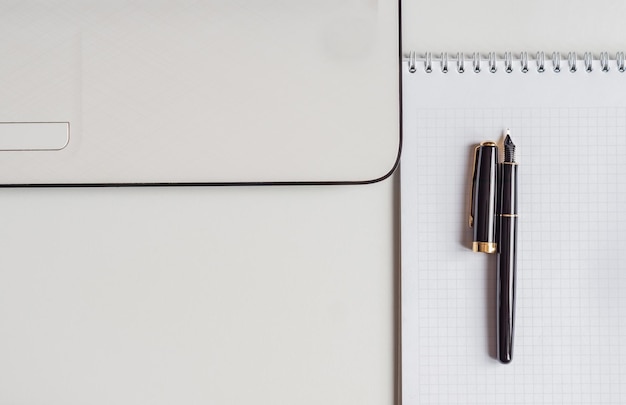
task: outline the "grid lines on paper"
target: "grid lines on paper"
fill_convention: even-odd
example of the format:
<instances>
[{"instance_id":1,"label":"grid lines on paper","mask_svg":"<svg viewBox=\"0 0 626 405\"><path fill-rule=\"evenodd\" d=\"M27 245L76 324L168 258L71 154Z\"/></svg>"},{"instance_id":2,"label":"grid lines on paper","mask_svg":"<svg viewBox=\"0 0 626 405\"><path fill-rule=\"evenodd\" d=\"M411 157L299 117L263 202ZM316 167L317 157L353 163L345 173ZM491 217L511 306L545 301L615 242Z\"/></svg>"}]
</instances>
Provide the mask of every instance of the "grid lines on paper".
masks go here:
<instances>
[{"instance_id":1,"label":"grid lines on paper","mask_svg":"<svg viewBox=\"0 0 626 405\"><path fill-rule=\"evenodd\" d=\"M550 404L554 403L585 404L626 403L626 364L626 350L623 343L626 339L626 211L626 108L571 108L463 109L429 108L409 112L416 115L417 132L404 135L416 137L416 149L404 153L416 153L417 191L418 200L417 233L413 248L418 252L417 269L402 269L417 272L417 351L418 375L418 404ZM515 361L505 367L492 358L495 344L495 257L471 252L471 232L468 226L467 196L474 146L484 140L498 141L507 126L516 145L519 164L519 216Z\"/></svg>"}]
</instances>

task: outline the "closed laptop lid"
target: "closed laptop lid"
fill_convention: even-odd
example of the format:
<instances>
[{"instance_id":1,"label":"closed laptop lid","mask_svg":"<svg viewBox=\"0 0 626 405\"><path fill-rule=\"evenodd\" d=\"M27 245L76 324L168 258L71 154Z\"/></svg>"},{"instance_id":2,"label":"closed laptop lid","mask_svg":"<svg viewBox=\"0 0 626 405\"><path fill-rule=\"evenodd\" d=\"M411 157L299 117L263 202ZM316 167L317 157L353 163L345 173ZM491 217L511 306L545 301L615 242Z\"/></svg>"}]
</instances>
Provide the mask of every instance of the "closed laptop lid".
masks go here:
<instances>
[{"instance_id":1,"label":"closed laptop lid","mask_svg":"<svg viewBox=\"0 0 626 405\"><path fill-rule=\"evenodd\" d=\"M26 0L14 1L0 0L0 185L286 182L366 182L387 176L396 164L399 151L399 6L397 2L334 0L330 1L162 0Z\"/></svg>"}]
</instances>

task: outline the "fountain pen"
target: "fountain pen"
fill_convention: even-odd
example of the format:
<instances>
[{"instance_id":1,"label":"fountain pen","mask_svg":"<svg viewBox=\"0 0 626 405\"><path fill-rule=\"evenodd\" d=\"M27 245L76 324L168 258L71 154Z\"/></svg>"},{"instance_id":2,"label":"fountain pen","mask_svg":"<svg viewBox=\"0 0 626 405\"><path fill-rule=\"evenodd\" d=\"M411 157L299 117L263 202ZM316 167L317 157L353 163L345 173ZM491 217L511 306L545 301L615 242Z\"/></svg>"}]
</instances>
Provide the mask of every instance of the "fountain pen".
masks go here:
<instances>
[{"instance_id":1,"label":"fountain pen","mask_svg":"<svg viewBox=\"0 0 626 405\"><path fill-rule=\"evenodd\" d=\"M512 361L514 326L515 304L516 265L517 231L517 164L515 160L515 146L510 137L508 129L504 144L504 161L500 164L499 177L499 195L498 226L497 231L499 241L497 245L497 335L498 357L500 362L507 363Z\"/></svg>"}]
</instances>

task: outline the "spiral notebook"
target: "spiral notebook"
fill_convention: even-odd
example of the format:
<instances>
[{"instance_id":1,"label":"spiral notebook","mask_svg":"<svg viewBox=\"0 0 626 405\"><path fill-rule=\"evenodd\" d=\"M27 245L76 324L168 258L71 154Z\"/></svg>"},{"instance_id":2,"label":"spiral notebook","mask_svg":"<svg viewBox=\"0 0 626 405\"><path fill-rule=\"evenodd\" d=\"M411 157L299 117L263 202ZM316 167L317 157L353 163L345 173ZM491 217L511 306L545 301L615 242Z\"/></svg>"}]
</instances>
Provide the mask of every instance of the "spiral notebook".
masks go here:
<instances>
[{"instance_id":1,"label":"spiral notebook","mask_svg":"<svg viewBox=\"0 0 626 405\"><path fill-rule=\"evenodd\" d=\"M402 404L626 404L626 195L626 77L623 54L487 54L411 55L403 63L403 125L404 143L401 170L402 283L401 292L402 330ZM506 127L517 146L519 195L517 297L513 362L501 365L496 359L496 271L495 256L471 252L472 234L467 222L473 148L483 140L499 141Z\"/></svg>"}]
</instances>

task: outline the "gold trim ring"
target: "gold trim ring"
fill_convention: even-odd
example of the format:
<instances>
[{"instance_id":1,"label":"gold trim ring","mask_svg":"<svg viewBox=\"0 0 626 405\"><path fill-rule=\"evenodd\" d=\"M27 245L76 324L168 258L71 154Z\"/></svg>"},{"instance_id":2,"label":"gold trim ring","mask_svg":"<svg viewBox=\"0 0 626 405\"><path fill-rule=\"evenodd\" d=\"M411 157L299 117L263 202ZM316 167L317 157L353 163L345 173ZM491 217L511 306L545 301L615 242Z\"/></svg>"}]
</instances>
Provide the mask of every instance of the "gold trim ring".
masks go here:
<instances>
[{"instance_id":1,"label":"gold trim ring","mask_svg":"<svg viewBox=\"0 0 626 405\"><path fill-rule=\"evenodd\" d=\"M493 242L473 242L472 249L475 252L490 253L488 254L495 253L497 250L497 243Z\"/></svg>"}]
</instances>

